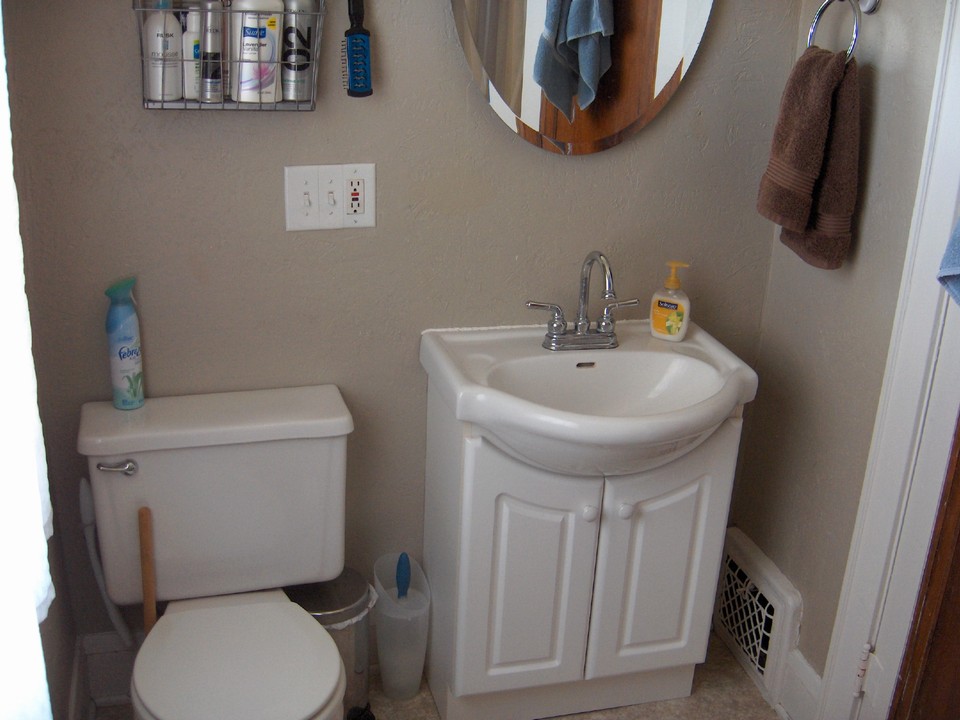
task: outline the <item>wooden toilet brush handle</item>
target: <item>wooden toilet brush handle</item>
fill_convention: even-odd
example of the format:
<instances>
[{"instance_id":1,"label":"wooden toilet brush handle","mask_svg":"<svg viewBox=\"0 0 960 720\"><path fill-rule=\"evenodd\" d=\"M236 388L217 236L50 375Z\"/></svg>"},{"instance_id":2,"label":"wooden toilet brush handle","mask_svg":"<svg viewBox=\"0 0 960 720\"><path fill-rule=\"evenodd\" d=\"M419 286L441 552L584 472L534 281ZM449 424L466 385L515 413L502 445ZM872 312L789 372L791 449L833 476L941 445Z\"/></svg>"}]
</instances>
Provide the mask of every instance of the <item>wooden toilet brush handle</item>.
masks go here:
<instances>
[{"instance_id":1,"label":"wooden toilet brush handle","mask_svg":"<svg viewBox=\"0 0 960 720\"><path fill-rule=\"evenodd\" d=\"M152 514L149 507L140 507L138 513L140 552L142 583L144 625L144 632L148 634L156 622L157 618L156 593L156 576Z\"/></svg>"}]
</instances>

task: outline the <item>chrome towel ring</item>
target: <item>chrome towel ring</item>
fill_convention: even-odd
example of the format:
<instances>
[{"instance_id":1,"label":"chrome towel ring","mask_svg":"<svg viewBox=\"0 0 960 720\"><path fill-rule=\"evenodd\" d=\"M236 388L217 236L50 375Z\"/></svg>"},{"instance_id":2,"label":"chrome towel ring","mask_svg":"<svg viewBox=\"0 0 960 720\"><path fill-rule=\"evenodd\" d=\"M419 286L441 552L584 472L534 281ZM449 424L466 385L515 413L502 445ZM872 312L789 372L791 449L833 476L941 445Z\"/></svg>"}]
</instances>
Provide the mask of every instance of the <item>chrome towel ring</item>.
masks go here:
<instances>
[{"instance_id":1,"label":"chrome towel ring","mask_svg":"<svg viewBox=\"0 0 960 720\"><path fill-rule=\"evenodd\" d=\"M858 38L861 19L861 8L858 0L839 0L842 2L846 2L852 9L854 16L854 21L851 41L846 52L846 62L850 62L853 57ZM824 12L835 0L825 0L819 8L816 13L809 30L807 42L807 48L811 47L814 43L815 35L821 18ZM877 3L873 3L868 11L871 12L875 11Z\"/></svg>"}]
</instances>

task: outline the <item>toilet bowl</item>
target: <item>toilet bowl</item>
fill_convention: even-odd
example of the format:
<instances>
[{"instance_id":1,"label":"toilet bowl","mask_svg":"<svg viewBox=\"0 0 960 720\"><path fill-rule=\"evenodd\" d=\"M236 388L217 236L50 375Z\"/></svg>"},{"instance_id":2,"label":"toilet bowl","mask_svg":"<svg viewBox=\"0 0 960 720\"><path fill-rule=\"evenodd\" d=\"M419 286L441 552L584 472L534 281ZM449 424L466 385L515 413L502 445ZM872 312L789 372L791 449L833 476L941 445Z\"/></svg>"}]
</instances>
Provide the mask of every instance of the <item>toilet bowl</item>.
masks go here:
<instances>
[{"instance_id":1,"label":"toilet bowl","mask_svg":"<svg viewBox=\"0 0 960 720\"><path fill-rule=\"evenodd\" d=\"M219 718L234 720L304 719L313 720L342 720L346 677L339 653L332 638L313 617L278 590L240 595L172 602L145 640L136 658L131 686L132 702L136 720L209 720Z\"/></svg>"},{"instance_id":2,"label":"toilet bowl","mask_svg":"<svg viewBox=\"0 0 960 720\"><path fill-rule=\"evenodd\" d=\"M139 550L138 512L143 506L151 509L157 599L168 602L164 613L146 637L135 660L130 692L136 718L149 720L342 720L346 676L336 642L315 618L276 588L332 580L343 571L344 545L346 436L353 430L353 421L335 385L147 399L141 409L121 412L105 401L82 406L77 450L87 456L107 595L118 605L143 603Z\"/></svg>"}]
</instances>

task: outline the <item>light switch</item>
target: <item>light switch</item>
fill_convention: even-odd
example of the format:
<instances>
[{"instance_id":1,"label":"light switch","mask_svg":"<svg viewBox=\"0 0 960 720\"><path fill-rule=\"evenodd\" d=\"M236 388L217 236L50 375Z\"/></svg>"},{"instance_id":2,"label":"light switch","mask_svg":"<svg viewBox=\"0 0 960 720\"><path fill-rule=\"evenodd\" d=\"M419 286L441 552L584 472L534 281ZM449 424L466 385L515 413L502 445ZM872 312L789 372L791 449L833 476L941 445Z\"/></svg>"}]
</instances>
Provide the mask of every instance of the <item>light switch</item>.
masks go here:
<instances>
[{"instance_id":1,"label":"light switch","mask_svg":"<svg viewBox=\"0 0 960 720\"><path fill-rule=\"evenodd\" d=\"M285 168L285 207L286 227L287 231L318 229L320 220L320 200L319 179L316 166L294 166Z\"/></svg>"},{"instance_id":2,"label":"light switch","mask_svg":"<svg viewBox=\"0 0 960 720\"><path fill-rule=\"evenodd\" d=\"M343 227L344 206L343 173L343 165L322 165L316 166L320 191L324 199L319 216L320 223L316 229L334 229Z\"/></svg>"}]
</instances>

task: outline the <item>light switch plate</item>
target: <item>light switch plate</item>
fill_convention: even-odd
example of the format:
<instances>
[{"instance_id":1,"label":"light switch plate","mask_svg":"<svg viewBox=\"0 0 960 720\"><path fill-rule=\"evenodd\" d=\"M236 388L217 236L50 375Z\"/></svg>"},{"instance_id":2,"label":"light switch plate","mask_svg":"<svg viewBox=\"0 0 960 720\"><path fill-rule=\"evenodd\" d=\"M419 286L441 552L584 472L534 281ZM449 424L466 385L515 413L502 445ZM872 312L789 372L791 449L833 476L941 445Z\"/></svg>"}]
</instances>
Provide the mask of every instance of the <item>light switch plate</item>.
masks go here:
<instances>
[{"instance_id":1,"label":"light switch plate","mask_svg":"<svg viewBox=\"0 0 960 720\"><path fill-rule=\"evenodd\" d=\"M316 166L294 166L285 168L285 208L286 230L291 231L316 229L320 228L319 179Z\"/></svg>"},{"instance_id":2,"label":"light switch plate","mask_svg":"<svg viewBox=\"0 0 960 720\"><path fill-rule=\"evenodd\" d=\"M294 166L285 167L284 184L286 230L291 231L330 229L349 227L376 227L375 164L353 164L347 165Z\"/></svg>"},{"instance_id":3,"label":"light switch plate","mask_svg":"<svg viewBox=\"0 0 960 720\"><path fill-rule=\"evenodd\" d=\"M342 165L322 165L317 167L319 179L318 183L321 209L319 215L320 223L317 229L334 229L344 227L344 206L346 194L345 192Z\"/></svg>"}]
</instances>

